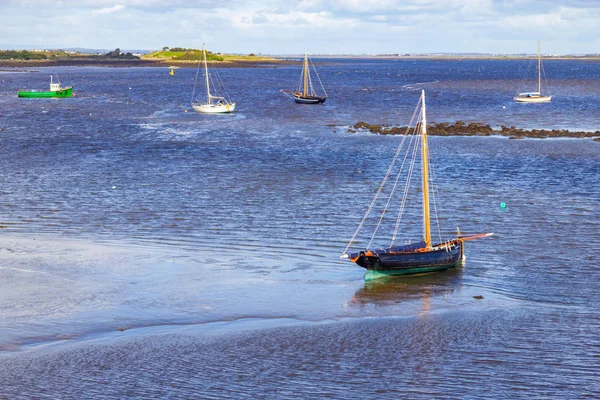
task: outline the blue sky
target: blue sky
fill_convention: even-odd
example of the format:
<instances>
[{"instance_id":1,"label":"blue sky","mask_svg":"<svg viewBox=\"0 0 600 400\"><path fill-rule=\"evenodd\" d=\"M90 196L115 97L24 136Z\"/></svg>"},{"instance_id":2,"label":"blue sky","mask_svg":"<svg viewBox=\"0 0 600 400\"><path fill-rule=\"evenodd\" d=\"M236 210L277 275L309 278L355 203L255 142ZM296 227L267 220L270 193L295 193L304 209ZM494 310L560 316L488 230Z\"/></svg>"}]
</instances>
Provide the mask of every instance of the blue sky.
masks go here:
<instances>
[{"instance_id":1,"label":"blue sky","mask_svg":"<svg viewBox=\"0 0 600 400\"><path fill-rule=\"evenodd\" d=\"M164 46L199 47L205 42L210 50L224 52L278 54L298 54L305 49L314 54L454 53L476 52L506 54L536 52L536 41L541 39L543 53L564 54L600 53L600 0L444 0L212 0L54 0L0 0L2 23L0 30L0 48L59 48L78 47L104 49L156 49Z\"/></svg>"}]
</instances>

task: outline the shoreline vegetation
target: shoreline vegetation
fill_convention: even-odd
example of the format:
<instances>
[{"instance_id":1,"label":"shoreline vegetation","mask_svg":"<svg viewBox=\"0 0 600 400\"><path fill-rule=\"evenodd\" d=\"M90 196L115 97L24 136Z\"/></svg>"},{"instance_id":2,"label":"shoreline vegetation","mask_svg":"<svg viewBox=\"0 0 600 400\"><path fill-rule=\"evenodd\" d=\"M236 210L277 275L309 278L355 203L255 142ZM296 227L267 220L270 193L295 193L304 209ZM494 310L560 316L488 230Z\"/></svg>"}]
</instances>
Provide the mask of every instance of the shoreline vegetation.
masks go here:
<instances>
[{"instance_id":1,"label":"shoreline vegetation","mask_svg":"<svg viewBox=\"0 0 600 400\"><path fill-rule=\"evenodd\" d=\"M431 136L504 136L510 139L514 139L535 138L539 139L552 138L593 138L594 141L600 142L600 131L591 132L581 131L571 131L563 129L559 130L555 129L551 130L538 129L526 130L521 128L501 126L500 129L494 129L489 125L474 122L468 123L461 121L457 121L453 123L446 122L442 123L432 123L427 125L427 134ZM375 125L360 121L348 128L348 133L355 133L359 131L368 131L375 134L386 135L404 135L409 127L403 126Z\"/></svg>"},{"instance_id":2,"label":"shoreline vegetation","mask_svg":"<svg viewBox=\"0 0 600 400\"><path fill-rule=\"evenodd\" d=\"M174 48L165 47L161 50L145 54L136 54L122 52L119 48L104 54L92 54L59 50L0 50L0 67L36 67L59 66L98 66L121 67L164 67L175 66L181 68L196 68L202 56L202 51L198 49ZM295 63L284 59L277 59L272 57L258 56L251 53L247 55L238 55L207 52L207 61L214 67L253 67Z\"/></svg>"},{"instance_id":3,"label":"shoreline vegetation","mask_svg":"<svg viewBox=\"0 0 600 400\"><path fill-rule=\"evenodd\" d=\"M195 68L202 55L201 49L175 47L171 48L165 46L162 49L145 54L133 54L129 52L122 52L119 48L107 53L97 53L93 54L79 51L57 50L0 50L0 67L17 68L22 67L71 66L147 67L161 67L176 66L182 68ZM464 60L513 60L534 58L536 55L521 54L513 55L477 54L399 54L353 55L346 54L331 55L322 54L312 56L316 59L322 58L337 59L393 59ZM281 55L266 56L251 54L231 54L215 53L208 51L208 61L214 67L264 67L299 63L300 55ZM588 55L545 56L544 60L567 60L571 59L600 61L600 54L586 54Z\"/></svg>"}]
</instances>

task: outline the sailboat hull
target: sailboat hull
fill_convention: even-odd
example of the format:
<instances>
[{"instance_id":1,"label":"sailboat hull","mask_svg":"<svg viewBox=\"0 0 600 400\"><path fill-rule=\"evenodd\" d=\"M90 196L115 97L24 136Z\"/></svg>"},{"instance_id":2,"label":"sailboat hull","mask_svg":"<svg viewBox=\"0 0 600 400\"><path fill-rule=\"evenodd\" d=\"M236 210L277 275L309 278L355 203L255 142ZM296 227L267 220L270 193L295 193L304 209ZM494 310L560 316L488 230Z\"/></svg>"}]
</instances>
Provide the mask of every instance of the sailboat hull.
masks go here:
<instances>
[{"instance_id":1,"label":"sailboat hull","mask_svg":"<svg viewBox=\"0 0 600 400\"><path fill-rule=\"evenodd\" d=\"M326 101L326 97L314 96L294 96L294 100L296 103L303 104L321 104L325 102Z\"/></svg>"},{"instance_id":2,"label":"sailboat hull","mask_svg":"<svg viewBox=\"0 0 600 400\"><path fill-rule=\"evenodd\" d=\"M531 103L541 103L550 102L552 97L553 96L535 96L519 95L514 98L514 100L518 102Z\"/></svg>"},{"instance_id":3,"label":"sailboat hull","mask_svg":"<svg viewBox=\"0 0 600 400\"><path fill-rule=\"evenodd\" d=\"M198 113L218 114L229 113L233 112L235 108L235 102L230 104L193 104L192 106L194 110Z\"/></svg>"},{"instance_id":4,"label":"sailboat hull","mask_svg":"<svg viewBox=\"0 0 600 400\"><path fill-rule=\"evenodd\" d=\"M360 255L354 262L360 266L367 269L365 276L365 280L373 280L381 277L403 275L418 274L443 270L451 268L461 264L463 260L463 246L461 242L458 242L449 249L445 248L427 251L410 252L389 254L390 253L379 254L371 252L371 255Z\"/></svg>"}]
</instances>

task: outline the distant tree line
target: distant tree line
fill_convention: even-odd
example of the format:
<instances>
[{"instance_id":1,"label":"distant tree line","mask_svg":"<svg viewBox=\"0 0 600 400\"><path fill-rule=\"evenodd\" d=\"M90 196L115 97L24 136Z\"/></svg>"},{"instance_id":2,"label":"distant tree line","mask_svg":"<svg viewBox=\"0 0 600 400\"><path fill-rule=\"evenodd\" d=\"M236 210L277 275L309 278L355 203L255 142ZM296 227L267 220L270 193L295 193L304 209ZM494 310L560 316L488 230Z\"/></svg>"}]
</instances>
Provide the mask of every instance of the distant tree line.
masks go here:
<instances>
[{"instance_id":1,"label":"distant tree line","mask_svg":"<svg viewBox=\"0 0 600 400\"><path fill-rule=\"evenodd\" d=\"M168 46L164 46L163 48L162 46L162 51L165 52L169 51L170 52L190 52L199 51L198 49L190 48L185 48L179 47L169 48Z\"/></svg>"},{"instance_id":2,"label":"distant tree line","mask_svg":"<svg viewBox=\"0 0 600 400\"><path fill-rule=\"evenodd\" d=\"M18 60L43 60L48 59L47 55L41 53L24 50L0 50L0 60L9 60L13 59Z\"/></svg>"},{"instance_id":3,"label":"distant tree line","mask_svg":"<svg viewBox=\"0 0 600 400\"><path fill-rule=\"evenodd\" d=\"M174 60L184 60L188 61L193 60L199 60L203 58L202 52L203 51L199 49L178 47L170 48L167 46L163 46L160 52L153 53L156 56L161 56L161 53L168 53L163 55L169 57ZM224 59L221 55L215 54L207 50L207 61L223 61ZM182 54L172 54L174 53L184 53Z\"/></svg>"},{"instance_id":4,"label":"distant tree line","mask_svg":"<svg viewBox=\"0 0 600 400\"><path fill-rule=\"evenodd\" d=\"M202 50L195 50L191 49L193 50L187 51L181 55L173 57L174 60L198 60L203 59ZM208 61L223 61L224 59L222 56L214 54L208 51L206 56ZM173 51L173 49L170 50Z\"/></svg>"},{"instance_id":5,"label":"distant tree line","mask_svg":"<svg viewBox=\"0 0 600 400\"><path fill-rule=\"evenodd\" d=\"M184 48L176 47L174 48L170 48L169 51L176 52L186 52L199 51L196 49L189 48L189 49Z\"/></svg>"},{"instance_id":6,"label":"distant tree line","mask_svg":"<svg viewBox=\"0 0 600 400\"><path fill-rule=\"evenodd\" d=\"M116 48L116 49L104 55L104 57L110 58L125 59L139 59L139 57L135 56L131 53L130 52L124 53L118 48Z\"/></svg>"}]
</instances>

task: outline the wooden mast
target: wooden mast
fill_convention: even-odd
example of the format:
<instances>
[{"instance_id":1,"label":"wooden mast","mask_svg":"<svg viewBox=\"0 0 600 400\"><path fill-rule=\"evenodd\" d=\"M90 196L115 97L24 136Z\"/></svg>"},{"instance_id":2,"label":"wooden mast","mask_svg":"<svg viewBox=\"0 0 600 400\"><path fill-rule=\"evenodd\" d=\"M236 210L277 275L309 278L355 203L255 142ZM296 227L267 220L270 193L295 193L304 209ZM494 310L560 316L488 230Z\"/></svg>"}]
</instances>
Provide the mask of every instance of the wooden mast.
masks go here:
<instances>
[{"instance_id":1,"label":"wooden mast","mask_svg":"<svg viewBox=\"0 0 600 400\"><path fill-rule=\"evenodd\" d=\"M538 94L541 98L541 64L540 45L540 41L538 41L538 84Z\"/></svg>"},{"instance_id":2,"label":"wooden mast","mask_svg":"<svg viewBox=\"0 0 600 400\"><path fill-rule=\"evenodd\" d=\"M307 52L305 48L305 52L304 67L303 65L304 71L304 83L303 96L306 97L307 95L307 88L308 72L308 67Z\"/></svg>"},{"instance_id":3,"label":"wooden mast","mask_svg":"<svg viewBox=\"0 0 600 400\"><path fill-rule=\"evenodd\" d=\"M207 59L205 45L203 42L203 53L204 57L205 73L206 79L207 99L207 103L211 103L211 97L209 89L209 80L207 64Z\"/></svg>"},{"instance_id":4,"label":"wooden mast","mask_svg":"<svg viewBox=\"0 0 600 400\"><path fill-rule=\"evenodd\" d=\"M430 212L429 205L429 195L428 172L428 149L427 145L426 118L425 93L423 89L422 94L422 118L421 123L422 145L422 179L423 201L423 212L424 234L424 239L426 244L426 248L431 248Z\"/></svg>"}]
</instances>

